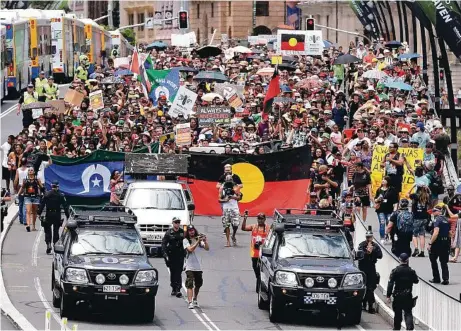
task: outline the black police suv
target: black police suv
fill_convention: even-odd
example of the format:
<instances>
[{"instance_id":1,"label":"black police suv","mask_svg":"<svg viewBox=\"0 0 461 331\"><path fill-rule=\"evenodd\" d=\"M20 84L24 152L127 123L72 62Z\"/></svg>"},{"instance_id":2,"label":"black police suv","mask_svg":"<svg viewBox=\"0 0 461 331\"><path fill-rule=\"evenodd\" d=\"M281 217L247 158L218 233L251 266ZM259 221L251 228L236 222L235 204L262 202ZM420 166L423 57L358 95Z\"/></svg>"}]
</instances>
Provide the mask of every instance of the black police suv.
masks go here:
<instances>
[{"instance_id":1,"label":"black police suv","mask_svg":"<svg viewBox=\"0 0 461 331\"><path fill-rule=\"evenodd\" d=\"M127 307L134 308L146 322L152 321L155 313L155 299L158 288L158 272L150 263L140 235L135 226L137 220L132 211L125 207L111 206L106 206L101 209L97 210L86 207L70 207L70 216L60 239L54 246L54 251L52 269L52 278L53 306L60 309L61 317L72 317L76 309L76 304L86 303L91 308L104 307L124 304Z\"/></svg>"},{"instance_id":2,"label":"black police suv","mask_svg":"<svg viewBox=\"0 0 461 331\"><path fill-rule=\"evenodd\" d=\"M350 248L343 230L343 223L333 212L329 215L313 215L307 214L303 211L286 209L275 211L274 220L267 238L262 248L262 255L260 262L261 281L258 293L258 308L263 309L269 309L269 317L271 322L278 322L283 319L285 309L291 308L296 310L309 311L331 312L333 316L345 316L345 322L349 324L359 324L361 320L362 308L362 302L366 289L365 275L356 266L353 261L364 258L363 252L354 253Z\"/></svg>"}]
</instances>

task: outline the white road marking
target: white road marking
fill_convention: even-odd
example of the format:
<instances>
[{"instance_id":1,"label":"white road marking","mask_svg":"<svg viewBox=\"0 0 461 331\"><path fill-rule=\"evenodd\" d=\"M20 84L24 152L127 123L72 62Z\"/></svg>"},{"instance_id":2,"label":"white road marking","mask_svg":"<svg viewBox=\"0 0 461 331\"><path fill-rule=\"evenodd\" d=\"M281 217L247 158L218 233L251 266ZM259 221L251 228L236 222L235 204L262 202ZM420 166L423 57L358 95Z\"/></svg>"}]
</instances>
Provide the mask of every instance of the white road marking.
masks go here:
<instances>
[{"instance_id":1,"label":"white road marking","mask_svg":"<svg viewBox=\"0 0 461 331\"><path fill-rule=\"evenodd\" d=\"M360 325L356 325L356 328L361 331L367 331Z\"/></svg>"},{"instance_id":2,"label":"white road marking","mask_svg":"<svg viewBox=\"0 0 461 331\"><path fill-rule=\"evenodd\" d=\"M14 105L4 112L0 114L0 118L2 118L6 116L10 113L15 109L17 109L17 105Z\"/></svg>"},{"instance_id":3,"label":"white road marking","mask_svg":"<svg viewBox=\"0 0 461 331\"><path fill-rule=\"evenodd\" d=\"M50 305L45 296L41 286L39 277L35 277L34 279L35 287L41 301L46 309L46 310L50 311L53 317L58 324L59 325L61 325L61 320L59 316Z\"/></svg>"},{"instance_id":4,"label":"white road marking","mask_svg":"<svg viewBox=\"0 0 461 331\"><path fill-rule=\"evenodd\" d=\"M42 234L43 234L43 226L38 233L35 239L32 251L32 266L36 267L37 266L38 254L38 248Z\"/></svg>"}]
</instances>

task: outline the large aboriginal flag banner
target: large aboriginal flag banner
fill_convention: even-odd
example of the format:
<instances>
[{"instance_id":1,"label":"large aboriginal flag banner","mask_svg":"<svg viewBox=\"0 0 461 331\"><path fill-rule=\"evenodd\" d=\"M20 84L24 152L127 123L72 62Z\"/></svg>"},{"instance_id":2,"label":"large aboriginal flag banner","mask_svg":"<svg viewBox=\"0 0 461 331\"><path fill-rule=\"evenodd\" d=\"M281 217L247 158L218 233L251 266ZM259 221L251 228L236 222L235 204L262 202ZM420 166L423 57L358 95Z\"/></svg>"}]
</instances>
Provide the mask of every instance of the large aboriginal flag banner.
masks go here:
<instances>
[{"instance_id":1,"label":"large aboriginal flag banner","mask_svg":"<svg viewBox=\"0 0 461 331\"><path fill-rule=\"evenodd\" d=\"M218 201L218 191L216 187L219 178L224 172L224 165L233 164L233 173L239 176L243 184L243 197L239 204L241 212L248 209L251 216L255 216L259 211L269 215L273 214L275 208L304 208L307 200L306 192L310 181L309 177L311 164L311 155L310 146L305 146L294 149L259 155L244 155L240 154L232 155L193 153L189 163L189 174L196 176L190 186L196 207L195 213L199 215L222 215L221 205Z\"/></svg>"}]
</instances>

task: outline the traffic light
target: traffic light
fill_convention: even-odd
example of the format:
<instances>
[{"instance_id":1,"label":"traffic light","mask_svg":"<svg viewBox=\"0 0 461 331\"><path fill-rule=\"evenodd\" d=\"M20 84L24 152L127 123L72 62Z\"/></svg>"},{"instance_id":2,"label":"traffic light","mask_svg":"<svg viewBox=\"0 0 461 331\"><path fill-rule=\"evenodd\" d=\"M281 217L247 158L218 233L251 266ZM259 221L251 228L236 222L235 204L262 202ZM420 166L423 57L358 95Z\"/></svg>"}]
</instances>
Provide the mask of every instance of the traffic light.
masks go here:
<instances>
[{"instance_id":1,"label":"traffic light","mask_svg":"<svg viewBox=\"0 0 461 331\"><path fill-rule=\"evenodd\" d=\"M310 31L315 30L315 20L312 18L307 18L306 21L306 30Z\"/></svg>"},{"instance_id":2,"label":"traffic light","mask_svg":"<svg viewBox=\"0 0 461 331\"><path fill-rule=\"evenodd\" d=\"M113 24L115 28L118 28L120 25L120 12L117 8L117 10L113 10L112 12L113 18Z\"/></svg>"},{"instance_id":3,"label":"traffic light","mask_svg":"<svg viewBox=\"0 0 461 331\"><path fill-rule=\"evenodd\" d=\"M179 11L178 15L179 25L179 29L188 29L189 27L188 12L186 11Z\"/></svg>"}]
</instances>

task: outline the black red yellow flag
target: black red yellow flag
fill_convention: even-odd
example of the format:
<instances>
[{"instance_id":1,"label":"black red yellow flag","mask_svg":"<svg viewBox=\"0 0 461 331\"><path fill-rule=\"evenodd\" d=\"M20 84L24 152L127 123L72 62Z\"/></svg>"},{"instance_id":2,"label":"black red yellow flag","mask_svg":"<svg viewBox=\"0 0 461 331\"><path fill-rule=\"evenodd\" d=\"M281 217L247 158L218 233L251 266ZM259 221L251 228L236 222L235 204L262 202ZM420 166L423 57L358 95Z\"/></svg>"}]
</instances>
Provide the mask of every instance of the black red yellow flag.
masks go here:
<instances>
[{"instance_id":1,"label":"black red yellow flag","mask_svg":"<svg viewBox=\"0 0 461 331\"><path fill-rule=\"evenodd\" d=\"M297 34L283 33L285 34L281 34L281 42L280 49L283 51L304 51L305 49L305 35L301 34Z\"/></svg>"},{"instance_id":2,"label":"black red yellow flag","mask_svg":"<svg viewBox=\"0 0 461 331\"><path fill-rule=\"evenodd\" d=\"M310 181L309 177L311 165L311 146L304 146L297 148L259 155L241 154L229 155L217 154L191 153L189 164L189 174L196 176L190 186L196 207L195 213L199 215L222 215L221 205L218 201L218 191L216 187L219 178L224 172L224 165L233 164L233 172L241 178L243 185L243 197L240 203L241 213L248 208L250 215L254 216L261 212L272 215L275 208L304 208L307 200L306 192Z\"/></svg>"}]
</instances>

